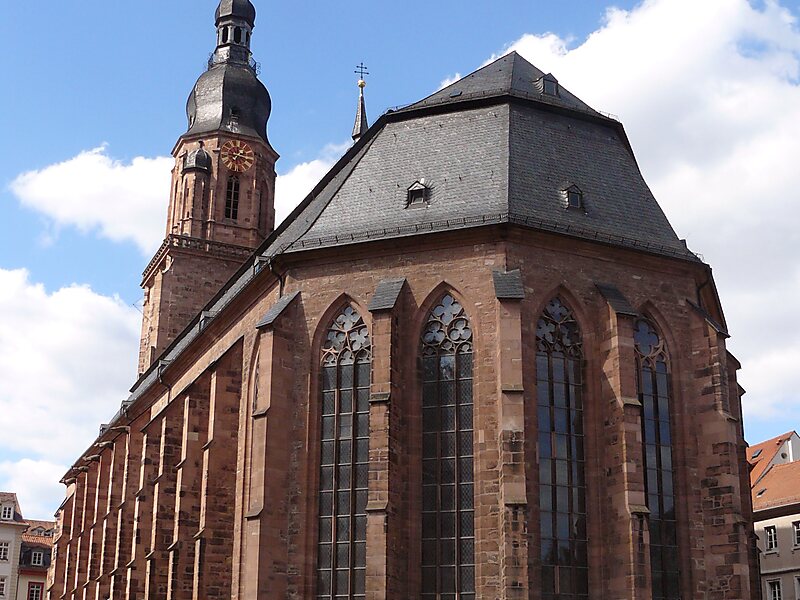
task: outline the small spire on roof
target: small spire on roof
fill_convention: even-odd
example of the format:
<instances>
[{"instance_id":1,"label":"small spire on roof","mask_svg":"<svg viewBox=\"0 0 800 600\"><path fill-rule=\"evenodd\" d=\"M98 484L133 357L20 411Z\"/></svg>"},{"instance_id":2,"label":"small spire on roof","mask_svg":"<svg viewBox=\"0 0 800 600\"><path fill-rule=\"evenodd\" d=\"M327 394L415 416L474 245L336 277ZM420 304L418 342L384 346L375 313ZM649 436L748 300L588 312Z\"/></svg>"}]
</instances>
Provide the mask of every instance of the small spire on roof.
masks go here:
<instances>
[{"instance_id":1,"label":"small spire on roof","mask_svg":"<svg viewBox=\"0 0 800 600\"><path fill-rule=\"evenodd\" d=\"M358 86L360 90L358 107L352 135L353 140L356 141L368 130L368 123L364 95L364 89L366 86L365 76L370 74L362 61L357 67L355 73L359 74L360 78L358 82Z\"/></svg>"}]
</instances>

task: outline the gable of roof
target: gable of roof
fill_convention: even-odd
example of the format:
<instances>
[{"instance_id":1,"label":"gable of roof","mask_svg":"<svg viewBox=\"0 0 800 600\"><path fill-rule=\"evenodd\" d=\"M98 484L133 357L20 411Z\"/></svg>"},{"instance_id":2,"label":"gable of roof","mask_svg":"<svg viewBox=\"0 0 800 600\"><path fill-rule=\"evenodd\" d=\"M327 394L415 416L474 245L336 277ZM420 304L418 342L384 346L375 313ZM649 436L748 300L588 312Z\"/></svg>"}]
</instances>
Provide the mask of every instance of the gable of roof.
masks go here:
<instances>
[{"instance_id":1,"label":"gable of roof","mask_svg":"<svg viewBox=\"0 0 800 600\"><path fill-rule=\"evenodd\" d=\"M12 521L18 524L22 524L24 521L16 493L10 492L0 492L0 504L13 504L14 508L14 515ZM9 523L9 521L3 521L3 523Z\"/></svg>"},{"instance_id":2,"label":"gable of roof","mask_svg":"<svg viewBox=\"0 0 800 600\"><path fill-rule=\"evenodd\" d=\"M545 73L526 60L514 50L457 81L447 86L425 98L402 109L409 111L491 97L508 95L520 98L534 100L548 104L599 116L600 114L560 84L556 95L544 93L542 82L545 75L556 81L552 75Z\"/></svg>"},{"instance_id":3,"label":"gable of roof","mask_svg":"<svg viewBox=\"0 0 800 600\"><path fill-rule=\"evenodd\" d=\"M750 475L751 487L756 486L760 479L765 476L772 462L783 445L797 433L791 431L747 448L746 455L747 460L750 465Z\"/></svg>"}]
</instances>

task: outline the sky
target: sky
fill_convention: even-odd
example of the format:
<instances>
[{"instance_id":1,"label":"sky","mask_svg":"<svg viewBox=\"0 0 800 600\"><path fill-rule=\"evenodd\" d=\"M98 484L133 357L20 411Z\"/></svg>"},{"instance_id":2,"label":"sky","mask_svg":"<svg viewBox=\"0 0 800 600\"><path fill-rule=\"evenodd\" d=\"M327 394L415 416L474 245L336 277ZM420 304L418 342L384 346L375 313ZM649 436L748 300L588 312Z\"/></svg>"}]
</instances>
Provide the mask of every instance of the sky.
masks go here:
<instances>
[{"instance_id":1,"label":"sky","mask_svg":"<svg viewBox=\"0 0 800 600\"><path fill-rule=\"evenodd\" d=\"M696 0L533 0L390 3L361 0L340 3L255 1L258 12L252 47L273 101L268 137L279 154L276 206L279 219L287 215L348 147L358 92L354 67L363 60L369 68L367 104L370 123L389 108L414 102L514 48L594 108L615 115L623 122L645 177L678 234L712 266L732 336L728 348L742 361L746 437L752 444L800 426L800 316L796 309L800 295L800 164L800 1ZM50 518L64 496L59 477L116 411L135 379L141 304L140 275L164 235L172 147L186 128L185 100L214 48L213 0L141 0L134 2L40 0L7 3L0 18L0 48L5 73L0 84L0 127L4 142L0 158L0 432L0 490L17 492L27 518Z\"/></svg>"}]
</instances>

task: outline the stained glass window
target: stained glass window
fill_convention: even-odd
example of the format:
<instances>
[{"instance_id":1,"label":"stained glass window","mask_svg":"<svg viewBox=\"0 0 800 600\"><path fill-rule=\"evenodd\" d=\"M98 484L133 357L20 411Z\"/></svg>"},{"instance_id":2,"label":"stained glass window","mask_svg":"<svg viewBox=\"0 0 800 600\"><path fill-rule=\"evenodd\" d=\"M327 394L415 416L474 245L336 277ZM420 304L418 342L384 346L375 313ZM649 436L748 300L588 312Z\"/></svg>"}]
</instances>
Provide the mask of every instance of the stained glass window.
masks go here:
<instances>
[{"instance_id":1,"label":"stained glass window","mask_svg":"<svg viewBox=\"0 0 800 600\"><path fill-rule=\"evenodd\" d=\"M422 335L423 471L422 511L422 600L475 600L474 486L473 479L473 333L463 307L450 295L446 295L432 311Z\"/></svg>"},{"instance_id":2,"label":"stained glass window","mask_svg":"<svg viewBox=\"0 0 800 600\"><path fill-rule=\"evenodd\" d=\"M585 463L582 380L583 359L580 329L570 309L556 297L546 307L537 324L537 355L536 359L538 434L541 580L542 600L588 599L588 568Z\"/></svg>"},{"instance_id":3,"label":"stained glass window","mask_svg":"<svg viewBox=\"0 0 800 600\"><path fill-rule=\"evenodd\" d=\"M634 337L637 361L639 399L642 405L642 429L647 506L649 510L650 547L653 600L676 600L680 598L678 554L676 524L670 408L670 379L666 347L663 340L652 323L645 319L639 319L635 326Z\"/></svg>"},{"instance_id":4,"label":"stained glass window","mask_svg":"<svg viewBox=\"0 0 800 600\"><path fill-rule=\"evenodd\" d=\"M368 490L369 408L371 345L367 326L354 308L348 305L335 319L328 332L322 353L320 482L319 487L319 525L317 598L326 600L365 599L367 500Z\"/></svg>"}]
</instances>

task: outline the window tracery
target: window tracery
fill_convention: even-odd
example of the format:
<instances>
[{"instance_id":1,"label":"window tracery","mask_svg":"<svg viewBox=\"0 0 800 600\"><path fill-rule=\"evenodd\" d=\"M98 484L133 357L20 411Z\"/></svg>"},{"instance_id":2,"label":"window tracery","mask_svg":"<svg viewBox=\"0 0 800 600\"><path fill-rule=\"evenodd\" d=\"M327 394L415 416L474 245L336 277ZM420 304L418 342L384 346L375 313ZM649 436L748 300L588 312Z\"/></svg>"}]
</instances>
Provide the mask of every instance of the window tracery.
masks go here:
<instances>
[{"instance_id":1,"label":"window tracery","mask_svg":"<svg viewBox=\"0 0 800 600\"><path fill-rule=\"evenodd\" d=\"M637 365L639 399L642 405L642 434L644 455L645 485L649 514L651 567L653 600L676 600L680 597L678 556L673 469L670 405L670 378L668 356L665 343L655 327L649 320L642 318L635 323L634 337Z\"/></svg>"},{"instance_id":2,"label":"window tracery","mask_svg":"<svg viewBox=\"0 0 800 600\"><path fill-rule=\"evenodd\" d=\"M539 477L541 584L543 600L588 599L588 558L586 518L586 493L583 406L583 353L580 329L570 309L558 298L554 298L545 308L537 323L537 355L536 359Z\"/></svg>"},{"instance_id":3,"label":"window tracery","mask_svg":"<svg viewBox=\"0 0 800 600\"><path fill-rule=\"evenodd\" d=\"M357 311L349 304L335 318L329 329L322 350L320 482L319 487L319 533L317 567L317 599L345 599L361 600L365 597L367 504L369 459L369 402L371 367L371 344L367 326Z\"/></svg>"},{"instance_id":4,"label":"window tracery","mask_svg":"<svg viewBox=\"0 0 800 600\"><path fill-rule=\"evenodd\" d=\"M474 484L473 463L473 332L464 308L448 293L431 312L422 335L423 472L422 513L422 600L475 600Z\"/></svg>"}]
</instances>

